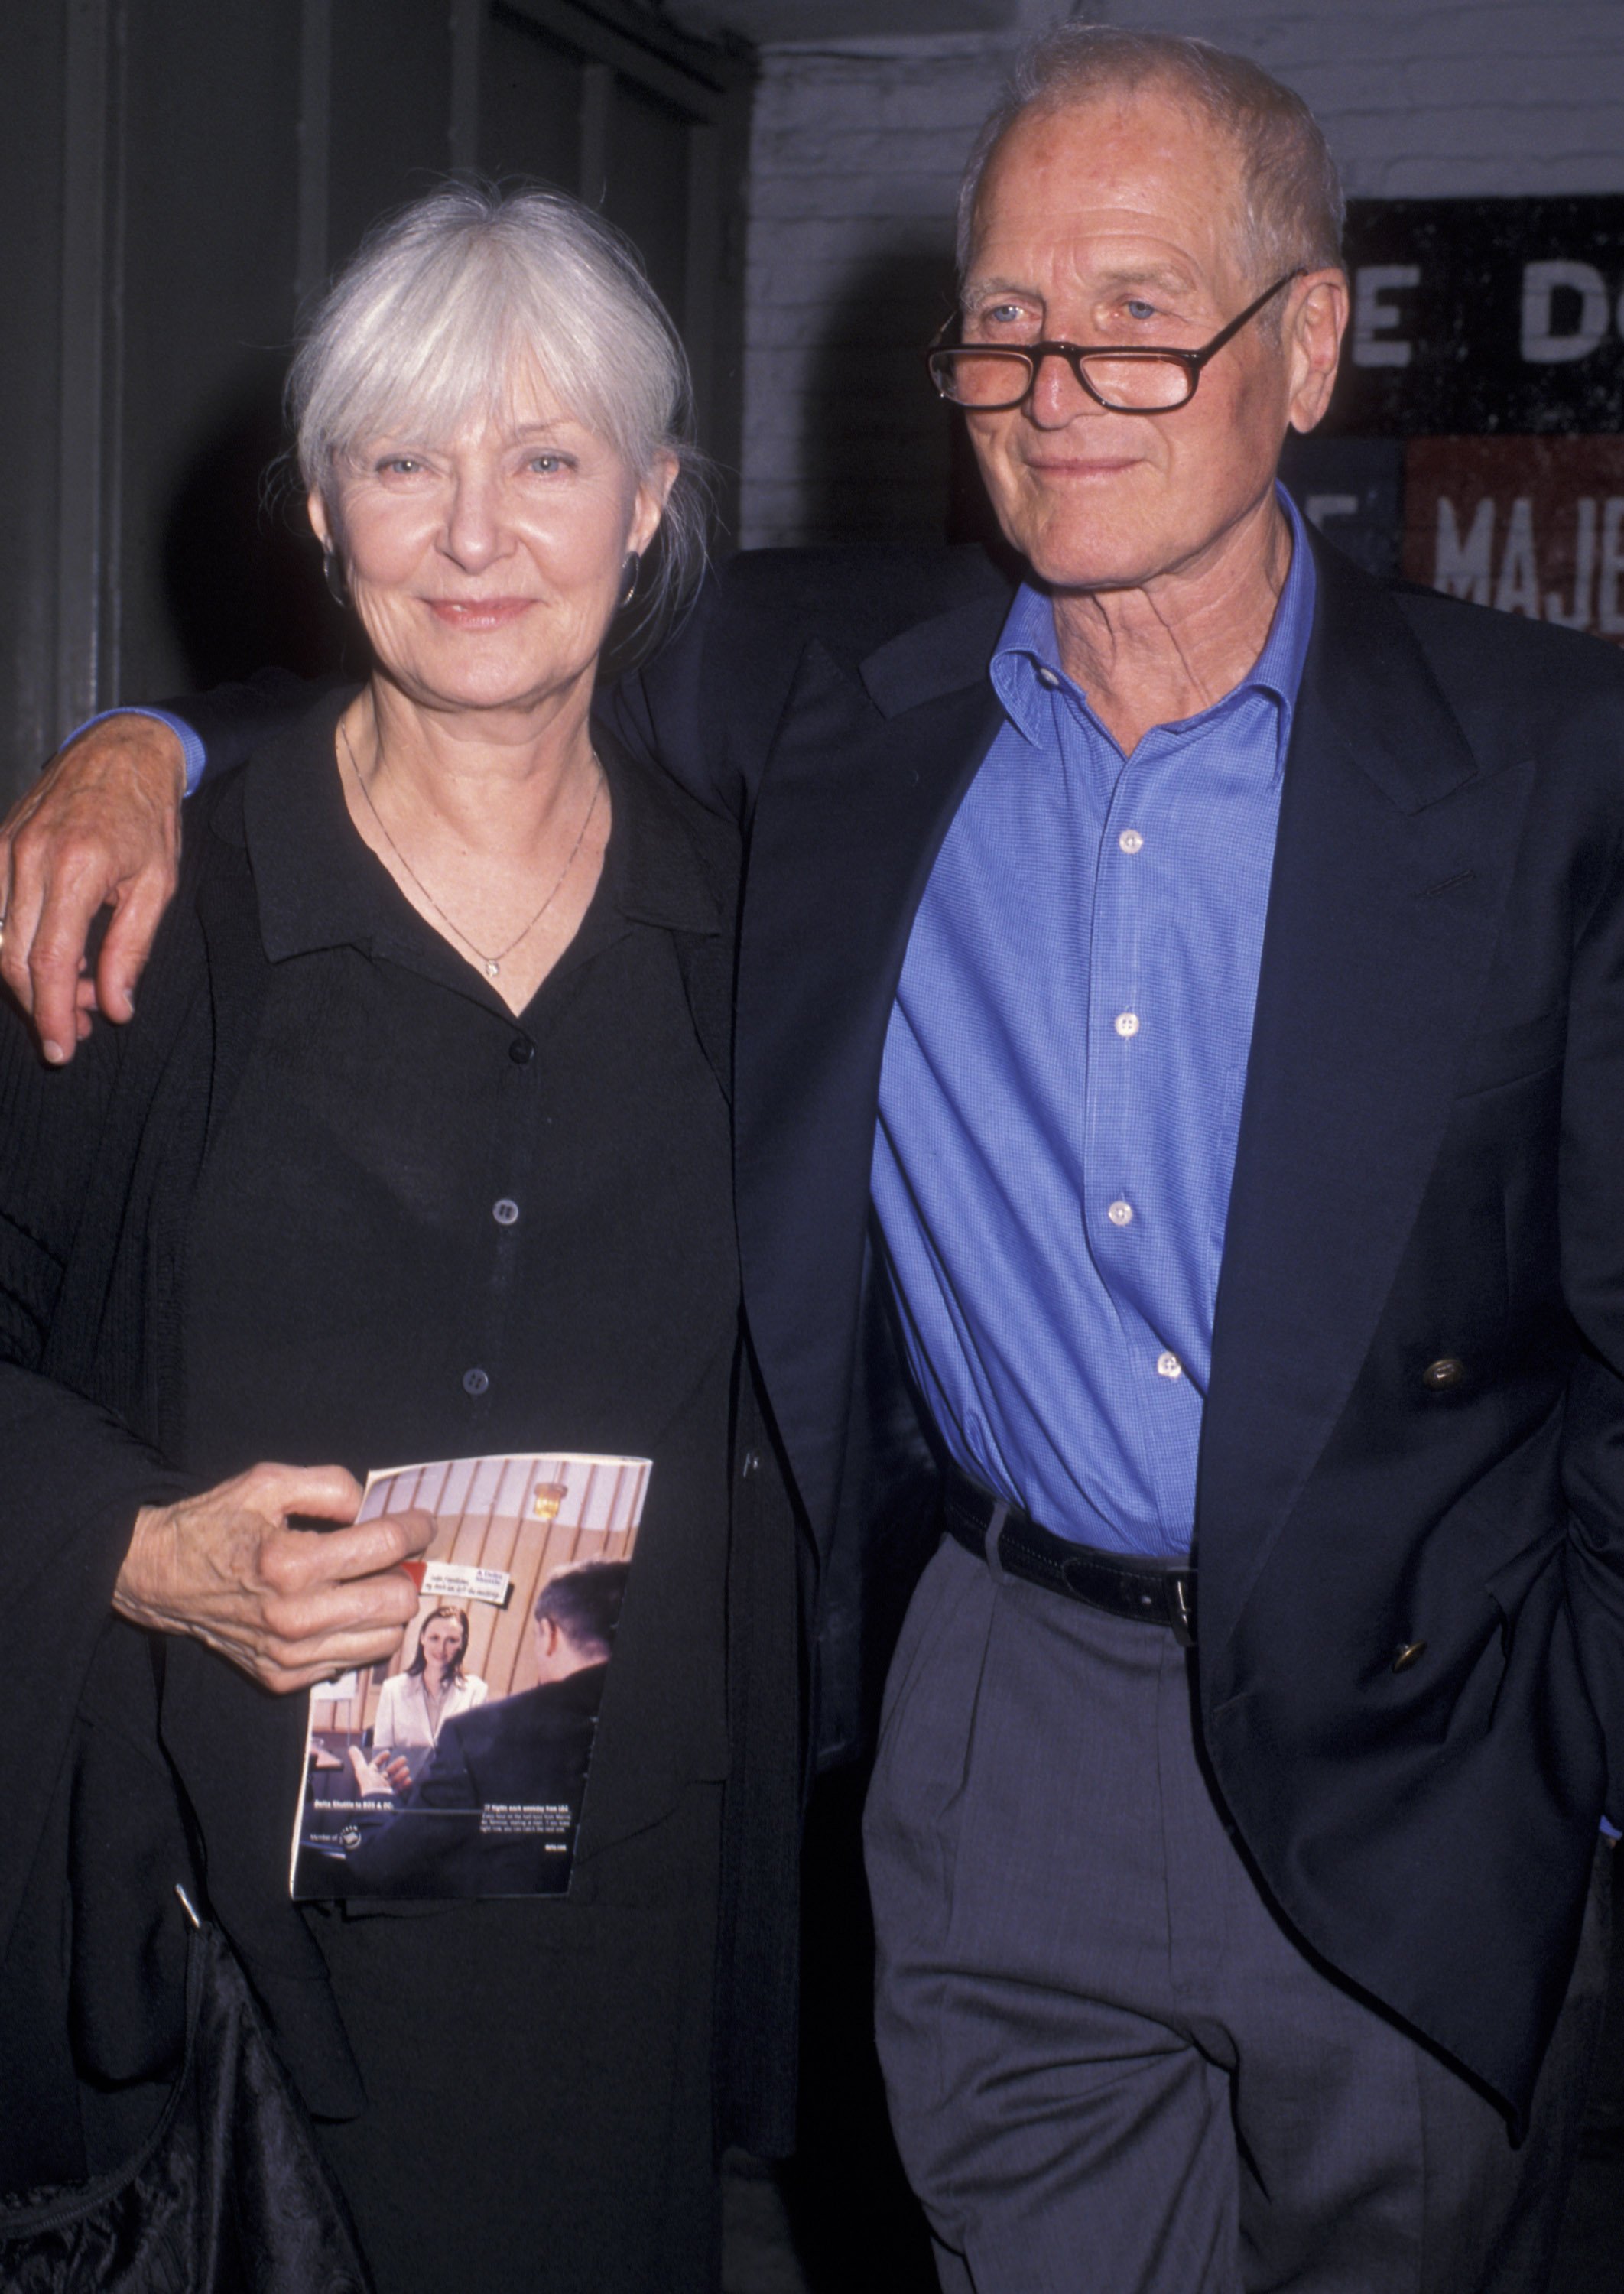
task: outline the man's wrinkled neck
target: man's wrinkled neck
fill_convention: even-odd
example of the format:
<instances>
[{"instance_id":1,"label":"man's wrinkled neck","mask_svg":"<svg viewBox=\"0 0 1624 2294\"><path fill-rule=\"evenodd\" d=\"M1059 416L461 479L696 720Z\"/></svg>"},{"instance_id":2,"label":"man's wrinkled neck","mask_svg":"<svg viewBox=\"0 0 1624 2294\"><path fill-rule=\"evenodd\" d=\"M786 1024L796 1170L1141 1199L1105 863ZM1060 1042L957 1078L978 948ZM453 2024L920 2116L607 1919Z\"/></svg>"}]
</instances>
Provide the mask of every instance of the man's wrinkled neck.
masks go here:
<instances>
[{"instance_id":1,"label":"man's wrinkled neck","mask_svg":"<svg viewBox=\"0 0 1624 2294\"><path fill-rule=\"evenodd\" d=\"M1292 560L1292 530L1271 484L1266 493L1195 559L1133 585L1052 590L1056 640L1062 666L1126 755L1156 724L1181 721L1216 704L1246 678L1264 647Z\"/></svg>"}]
</instances>

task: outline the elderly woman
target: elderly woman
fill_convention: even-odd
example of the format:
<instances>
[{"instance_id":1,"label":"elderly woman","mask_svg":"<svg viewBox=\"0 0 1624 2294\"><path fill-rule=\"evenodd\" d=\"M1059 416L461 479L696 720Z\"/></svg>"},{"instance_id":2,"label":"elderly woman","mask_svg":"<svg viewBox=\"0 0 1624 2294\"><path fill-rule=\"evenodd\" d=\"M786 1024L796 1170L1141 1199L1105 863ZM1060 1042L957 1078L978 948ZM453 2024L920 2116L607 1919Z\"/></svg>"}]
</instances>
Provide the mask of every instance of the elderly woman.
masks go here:
<instances>
[{"instance_id":1,"label":"elderly woman","mask_svg":"<svg viewBox=\"0 0 1624 2294\"><path fill-rule=\"evenodd\" d=\"M173 1879L199 1872L321 2134L382 2289L702 2289L716 2279L716 2139L773 2118L773 2066L788 2059L765 1989L730 1973L733 1933L769 1965L750 1875L793 1866L751 1803L748 1777L787 1777L794 1747L750 1701L749 1682L793 1675L791 1544L751 1546L747 1600L730 1509L729 1434L753 1405L740 1384L727 1103L733 834L593 731L588 710L606 639L682 594L701 548L680 346L635 262L601 221L563 197L443 190L376 235L332 290L296 360L289 389L313 527L371 644L376 666L190 808L183 878L129 1029L96 1029L70 1069L42 1066L17 1015L0 1019L0 1420L9 1582L27 1589L38 1665L6 1671L28 1761L14 1777L0 1870L0 2188L17 2190L102 2172L137 2142L162 2098L182 2015ZM412 1457L564 1448L651 1457L651 1492L608 1685L569 1899L294 1907L286 1878L309 1685L389 1653L417 1603L403 1562L427 1534L420 1517L352 1524L364 1470Z\"/></svg>"}]
</instances>

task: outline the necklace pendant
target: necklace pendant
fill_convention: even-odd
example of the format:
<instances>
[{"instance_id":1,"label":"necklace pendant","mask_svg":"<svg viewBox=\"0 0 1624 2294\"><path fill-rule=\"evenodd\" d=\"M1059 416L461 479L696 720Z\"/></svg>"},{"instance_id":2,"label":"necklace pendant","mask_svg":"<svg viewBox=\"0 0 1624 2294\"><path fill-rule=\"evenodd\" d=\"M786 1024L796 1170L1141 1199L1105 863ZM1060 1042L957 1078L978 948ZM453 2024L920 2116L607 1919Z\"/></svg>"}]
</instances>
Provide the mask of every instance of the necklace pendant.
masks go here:
<instances>
[{"instance_id":1,"label":"necklace pendant","mask_svg":"<svg viewBox=\"0 0 1624 2294\"><path fill-rule=\"evenodd\" d=\"M499 966L498 961L491 959L485 959L484 968L488 978L493 980L499 977Z\"/></svg>"}]
</instances>

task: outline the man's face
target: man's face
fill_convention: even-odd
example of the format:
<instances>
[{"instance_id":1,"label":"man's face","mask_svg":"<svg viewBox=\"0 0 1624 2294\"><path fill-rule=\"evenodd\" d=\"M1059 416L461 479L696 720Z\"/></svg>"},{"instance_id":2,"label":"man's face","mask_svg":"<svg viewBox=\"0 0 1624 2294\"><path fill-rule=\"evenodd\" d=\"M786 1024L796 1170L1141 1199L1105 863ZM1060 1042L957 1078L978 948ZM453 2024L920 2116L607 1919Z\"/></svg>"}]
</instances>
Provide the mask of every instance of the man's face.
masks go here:
<instances>
[{"instance_id":1,"label":"man's face","mask_svg":"<svg viewBox=\"0 0 1624 2294\"><path fill-rule=\"evenodd\" d=\"M1271 282L1247 270L1240 161L1227 137L1164 93L1147 90L1026 117L1002 141L983 181L964 297L964 339L1200 347ZM1196 395L1182 409L1150 417L1108 412L1086 395L1062 361L1045 360L1034 391L1019 409L965 418L1003 529L1039 575L1058 587L1127 588L1196 564L1267 493L1287 424L1311 427L1328 396L1342 289L1303 281L1287 289L1271 310L1285 328L1251 321L1203 370Z\"/></svg>"}]
</instances>

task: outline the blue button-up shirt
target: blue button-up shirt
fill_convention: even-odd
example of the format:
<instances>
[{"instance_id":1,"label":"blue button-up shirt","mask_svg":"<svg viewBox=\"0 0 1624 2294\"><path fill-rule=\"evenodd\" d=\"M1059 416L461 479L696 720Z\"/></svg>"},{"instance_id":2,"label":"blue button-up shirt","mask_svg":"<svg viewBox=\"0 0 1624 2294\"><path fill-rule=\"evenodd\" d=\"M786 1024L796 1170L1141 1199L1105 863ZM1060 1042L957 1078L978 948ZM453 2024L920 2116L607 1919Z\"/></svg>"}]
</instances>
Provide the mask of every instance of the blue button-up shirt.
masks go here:
<instances>
[{"instance_id":1,"label":"blue button-up shirt","mask_svg":"<svg viewBox=\"0 0 1624 2294\"><path fill-rule=\"evenodd\" d=\"M1006 719L950 827L916 915L885 1045L872 1185L914 1369L949 1450L972 1476L1062 1536L1162 1558L1188 1551L1217 1283L1254 1013L1285 754L1314 608L1314 567L1299 514L1282 492L1295 548L1268 639L1249 676L1210 710L1150 730L1126 759L1060 664L1051 603L1027 587L1016 596L990 669Z\"/></svg>"}]
</instances>

